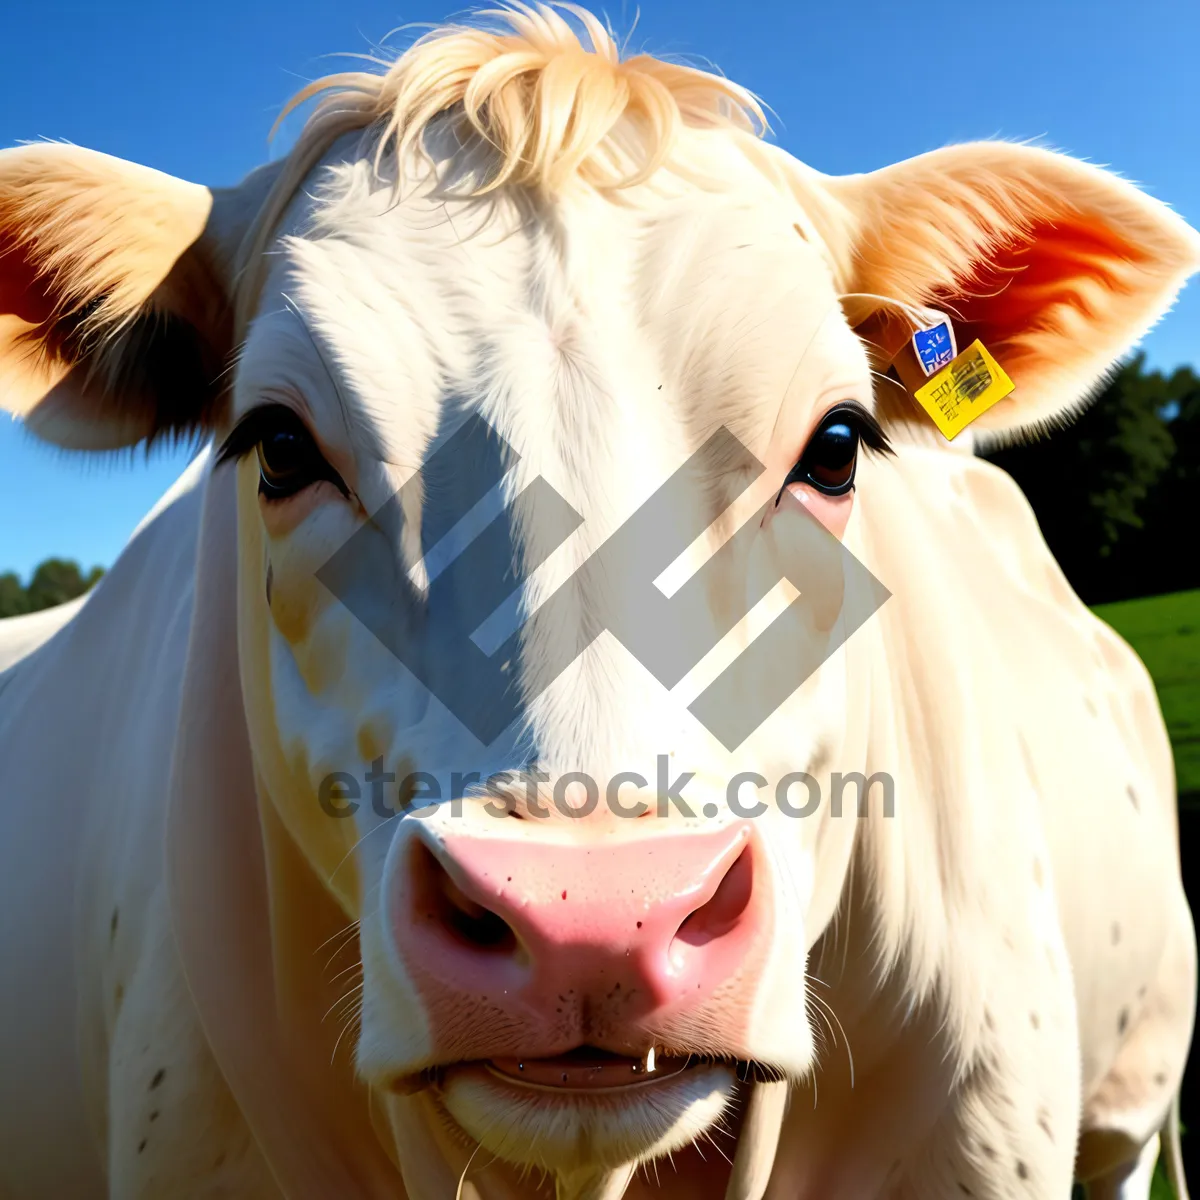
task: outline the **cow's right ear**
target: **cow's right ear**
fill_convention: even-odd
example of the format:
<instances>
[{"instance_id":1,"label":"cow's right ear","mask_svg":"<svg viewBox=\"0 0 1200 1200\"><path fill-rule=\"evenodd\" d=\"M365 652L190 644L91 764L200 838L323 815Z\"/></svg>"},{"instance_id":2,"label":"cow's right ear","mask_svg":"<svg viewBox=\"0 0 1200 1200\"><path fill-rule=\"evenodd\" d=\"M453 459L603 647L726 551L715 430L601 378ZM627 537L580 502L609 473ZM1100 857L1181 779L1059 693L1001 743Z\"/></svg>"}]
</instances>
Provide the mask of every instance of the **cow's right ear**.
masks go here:
<instances>
[{"instance_id":1,"label":"cow's right ear","mask_svg":"<svg viewBox=\"0 0 1200 1200\"><path fill-rule=\"evenodd\" d=\"M39 438L72 449L114 449L160 438L202 433L219 419L225 366L232 346L232 266L243 234L255 215L275 170L255 173L239 188L216 192L137 165L70 145L42 143L0 151L0 407L18 415Z\"/></svg>"}]
</instances>

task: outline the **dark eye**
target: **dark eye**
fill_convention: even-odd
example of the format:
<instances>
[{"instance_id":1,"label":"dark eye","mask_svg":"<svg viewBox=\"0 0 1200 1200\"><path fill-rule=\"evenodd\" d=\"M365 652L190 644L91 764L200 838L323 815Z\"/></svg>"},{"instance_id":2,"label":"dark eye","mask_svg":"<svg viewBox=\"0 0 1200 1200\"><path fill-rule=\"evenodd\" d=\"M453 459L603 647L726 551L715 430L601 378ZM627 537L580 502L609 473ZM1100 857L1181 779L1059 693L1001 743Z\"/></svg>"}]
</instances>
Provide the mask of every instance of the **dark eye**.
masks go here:
<instances>
[{"instance_id":1,"label":"dark eye","mask_svg":"<svg viewBox=\"0 0 1200 1200\"><path fill-rule=\"evenodd\" d=\"M328 467L308 432L298 420L280 420L277 426L264 432L257 444L257 452L260 468L260 491L271 498L280 498L291 495L324 477Z\"/></svg>"},{"instance_id":2,"label":"dark eye","mask_svg":"<svg viewBox=\"0 0 1200 1200\"><path fill-rule=\"evenodd\" d=\"M346 496L348 490L338 474L322 455L312 436L296 413L286 405L268 405L249 412L229 436L219 455L219 461L241 457L253 451L257 454L260 473L259 493L271 500L284 499L321 480L332 482Z\"/></svg>"},{"instance_id":3,"label":"dark eye","mask_svg":"<svg viewBox=\"0 0 1200 1200\"><path fill-rule=\"evenodd\" d=\"M844 411L835 411L826 416L811 438L801 458L793 468L785 482L785 486L794 482L806 483L828 495L842 495L850 490L854 481L860 435L859 426L854 415Z\"/></svg>"},{"instance_id":4,"label":"dark eye","mask_svg":"<svg viewBox=\"0 0 1200 1200\"><path fill-rule=\"evenodd\" d=\"M869 412L854 405L841 405L830 411L824 418L812 436L801 457L787 477L784 486L794 483L804 483L831 497L843 495L853 489L860 443L886 454L890 450L885 436Z\"/></svg>"}]
</instances>

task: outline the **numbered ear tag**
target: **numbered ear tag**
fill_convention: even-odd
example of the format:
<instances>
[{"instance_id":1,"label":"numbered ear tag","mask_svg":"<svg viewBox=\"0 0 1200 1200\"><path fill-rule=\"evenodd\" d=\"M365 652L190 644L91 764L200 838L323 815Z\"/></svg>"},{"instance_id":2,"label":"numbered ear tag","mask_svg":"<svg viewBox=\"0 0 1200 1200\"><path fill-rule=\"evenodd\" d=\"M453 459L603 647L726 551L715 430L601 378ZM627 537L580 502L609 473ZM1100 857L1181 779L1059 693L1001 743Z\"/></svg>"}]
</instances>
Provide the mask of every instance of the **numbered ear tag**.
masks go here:
<instances>
[{"instance_id":1,"label":"numbered ear tag","mask_svg":"<svg viewBox=\"0 0 1200 1200\"><path fill-rule=\"evenodd\" d=\"M942 319L928 327L917 330L913 335L911 341L918 362L926 378L947 365L958 355L951 320L943 315L938 314Z\"/></svg>"},{"instance_id":2,"label":"numbered ear tag","mask_svg":"<svg viewBox=\"0 0 1200 1200\"><path fill-rule=\"evenodd\" d=\"M1014 384L979 340L977 340L913 393L946 439L952 440L969 424L1014 390Z\"/></svg>"}]
</instances>

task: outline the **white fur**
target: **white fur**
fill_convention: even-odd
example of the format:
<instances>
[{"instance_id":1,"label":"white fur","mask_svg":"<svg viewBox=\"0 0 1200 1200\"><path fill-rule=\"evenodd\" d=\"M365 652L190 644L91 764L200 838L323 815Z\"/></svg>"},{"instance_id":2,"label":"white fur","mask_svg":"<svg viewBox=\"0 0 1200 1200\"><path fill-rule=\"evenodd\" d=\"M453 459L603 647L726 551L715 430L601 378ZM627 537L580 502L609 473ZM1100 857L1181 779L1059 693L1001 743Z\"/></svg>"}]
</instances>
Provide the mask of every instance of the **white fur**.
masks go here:
<instances>
[{"instance_id":1,"label":"white fur","mask_svg":"<svg viewBox=\"0 0 1200 1200\"><path fill-rule=\"evenodd\" d=\"M286 508L260 502L254 455L234 467L199 463L144 523L111 575L78 610L0 627L0 958L14 966L0 986L0 1183L16 1196L321 1195L506 1196L537 1194L531 1171L550 1170L561 1196L718 1196L722 1178L696 1165L704 1138L741 1130L731 1200L1064 1196L1074 1169L1138 1196L1181 1075L1194 1013L1196 946L1178 875L1171 753L1146 671L1069 591L1012 482L974 457L920 446L896 412L897 458L862 461L844 544L894 593L882 610L731 754L687 710L702 686L758 636L794 592L777 588L672 690L605 632L552 681L540 678L555 639L628 600L617 577L576 593L562 628L527 637L512 673L527 693L522 719L484 750L317 580L314 573L418 470L444 423L477 412L516 452L491 507L544 479L583 521L524 583L515 617L530 617L712 432L725 426L767 467L759 482L715 476L694 500L710 521L663 577L672 592L777 491L825 411L840 400L874 406L872 352L842 304L896 237L914 303L1053 208L1060 183L1147 252L1111 309L1097 308L1095 346L1064 345L1057 381L1082 388L1166 304L1197 257L1195 237L1160 207L1093 170L1016 147L941 153L945 229L927 212L929 159L874 177L826 182L713 114L738 91L660 65L593 67L622 94L676 97L674 139L643 149L660 169L615 197L608 187L637 157L638 123L607 127L564 179L569 122L503 188L445 190L496 164L516 172L528 128L510 109L491 150L444 148L453 131L405 90L417 58L316 122L272 189L214 201L217 244L175 247L166 221L153 262L204 252L211 281L247 246L258 249L236 288L245 332L219 434L262 402L292 404L351 494L322 483ZM438 1036L503 1039L508 1014L433 1011L395 945L392 905L415 839L435 847L463 828L545 843L647 837L641 823L489 821L474 797L423 817L328 819L316 799L329 771L361 775L375 758L439 775L523 768L654 777L663 756L728 823L723 782L752 769L773 786L790 771L887 773L895 780L896 816L829 816L797 822L772 807L752 827L772 932L763 962L728 981L714 1007L653 1015L641 1033L662 1049L772 1063L787 1082L739 1089L723 1065L605 1107L505 1104L489 1086L461 1078L403 1097L386 1089L442 1063ZM381 597L431 595L439 566L422 558L422 522L443 498L423 489L408 496L399 533L381 539ZM764 517L745 569L713 580L705 601L717 613L784 551L787 516ZM419 648L436 667L470 630L459 595L448 600ZM991 419L1016 430L1064 409L1031 383ZM67 365L55 363L50 431L80 419ZM544 14L525 33L549 62L575 53ZM394 115L382 143L331 136ZM439 41L434 63L503 46ZM517 551L538 535L535 521L512 518ZM682 1174L653 1176L674 1151ZM682 837L705 822L672 818Z\"/></svg>"}]
</instances>

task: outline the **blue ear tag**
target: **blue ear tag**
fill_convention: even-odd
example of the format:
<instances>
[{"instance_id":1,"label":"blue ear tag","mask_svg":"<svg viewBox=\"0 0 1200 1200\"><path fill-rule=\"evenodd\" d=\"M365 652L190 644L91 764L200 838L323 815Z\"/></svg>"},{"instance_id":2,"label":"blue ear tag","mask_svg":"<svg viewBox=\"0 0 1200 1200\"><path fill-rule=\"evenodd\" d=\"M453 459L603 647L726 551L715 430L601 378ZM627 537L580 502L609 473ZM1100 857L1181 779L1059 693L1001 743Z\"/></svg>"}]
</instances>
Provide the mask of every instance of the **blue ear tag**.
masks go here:
<instances>
[{"instance_id":1,"label":"blue ear tag","mask_svg":"<svg viewBox=\"0 0 1200 1200\"><path fill-rule=\"evenodd\" d=\"M947 365L957 357L957 352L952 324L949 318L943 316L940 321L926 328L919 329L912 335L912 344L918 361L926 378Z\"/></svg>"}]
</instances>

